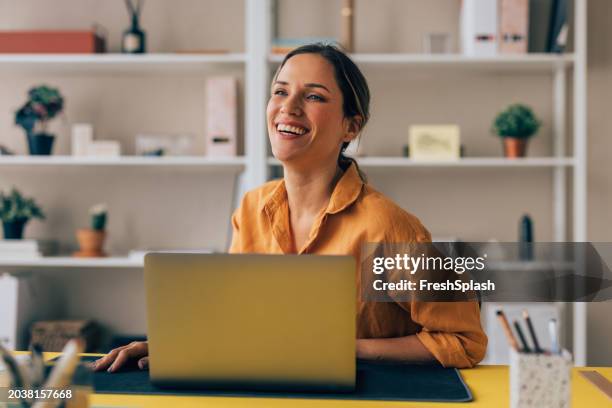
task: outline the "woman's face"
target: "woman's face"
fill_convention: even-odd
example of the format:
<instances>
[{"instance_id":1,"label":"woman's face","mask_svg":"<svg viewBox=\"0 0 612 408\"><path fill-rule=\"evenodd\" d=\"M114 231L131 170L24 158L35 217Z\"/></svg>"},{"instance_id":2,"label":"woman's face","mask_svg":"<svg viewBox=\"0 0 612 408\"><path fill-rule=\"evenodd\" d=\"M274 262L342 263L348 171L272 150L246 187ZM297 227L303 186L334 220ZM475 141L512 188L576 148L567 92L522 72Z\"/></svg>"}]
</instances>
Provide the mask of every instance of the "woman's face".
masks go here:
<instances>
[{"instance_id":1,"label":"woman's face","mask_svg":"<svg viewBox=\"0 0 612 408\"><path fill-rule=\"evenodd\" d=\"M298 54L287 61L272 84L271 93L267 108L267 116L268 132L274 156L282 162L296 160L319 163L328 161L336 162L342 142L351 140L356 136L356 132L351 131L350 121L345 118L343 112L343 96L336 82L333 67L326 59L316 54Z\"/></svg>"}]
</instances>

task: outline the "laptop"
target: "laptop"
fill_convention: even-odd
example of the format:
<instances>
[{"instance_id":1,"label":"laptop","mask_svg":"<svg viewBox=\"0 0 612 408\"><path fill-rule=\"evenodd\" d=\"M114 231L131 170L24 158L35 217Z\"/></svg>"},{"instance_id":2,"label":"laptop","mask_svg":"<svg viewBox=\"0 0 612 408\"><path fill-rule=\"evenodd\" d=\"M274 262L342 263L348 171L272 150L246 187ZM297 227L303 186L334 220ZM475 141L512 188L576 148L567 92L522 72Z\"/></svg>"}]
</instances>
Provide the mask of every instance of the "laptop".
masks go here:
<instances>
[{"instance_id":1,"label":"laptop","mask_svg":"<svg viewBox=\"0 0 612 408\"><path fill-rule=\"evenodd\" d=\"M352 256L303 255L204 254L149 253L145 258L145 283L146 291L150 381L160 387L310 391L350 391L354 389L356 369L355 345L356 329L356 265Z\"/></svg>"}]
</instances>

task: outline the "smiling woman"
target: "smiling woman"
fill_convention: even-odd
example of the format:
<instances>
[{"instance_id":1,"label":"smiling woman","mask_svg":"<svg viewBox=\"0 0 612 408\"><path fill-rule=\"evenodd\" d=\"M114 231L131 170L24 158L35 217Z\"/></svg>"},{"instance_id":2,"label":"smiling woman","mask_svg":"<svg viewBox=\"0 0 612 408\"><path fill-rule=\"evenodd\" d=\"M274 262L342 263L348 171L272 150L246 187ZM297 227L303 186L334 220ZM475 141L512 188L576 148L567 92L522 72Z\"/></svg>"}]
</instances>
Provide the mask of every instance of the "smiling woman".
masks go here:
<instances>
[{"instance_id":1,"label":"smiling woman","mask_svg":"<svg viewBox=\"0 0 612 408\"><path fill-rule=\"evenodd\" d=\"M369 109L370 95L366 80L359 70L347 56L333 47L313 44L295 49L285 57L274 77L267 112L269 136L274 156L284 163L298 163L317 155L317 160L333 163L337 157L340 167L347 167L352 160L341 154L351 141L356 138L369 119Z\"/></svg>"},{"instance_id":2,"label":"smiling woman","mask_svg":"<svg viewBox=\"0 0 612 408\"><path fill-rule=\"evenodd\" d=\"M267 112L268 134L274 155L283 165L285 176L246 193L241 204L232 217L233 235L230 253L306 254L350 254L360 263L362 243L398 243L429 242L432 237L416 217L405 211L369 185L353 160L344 156L343 151L359 134L369 119L370 94L366 80L356 65L340 50L330 45L314 44L295 49L284 58L272 82ZM358 299L357 318L357 357L367 359L398 360L412 362L437 362L450 367L472 367L484 357L487 339L480 325L478 302L364 302ZM139 366L146 367L147 343L134 343L112 351L96 364L96 369L116 370L130 358L139 359ZM356 273L358 293L362 293L360 275Z\"/></svg>"},{"instance_id":3,"label":"smiling woman","mask_svg":"<svg viewBox=\"0 0 612 408\"><path fill-rule=\"evenodd\" d=\"M273 154L283 164L284 174L283 180L270 182L246 194L232 219L234 231L230 252L245 253L351 254L360 262L362 244L366 242L394 243L427 242L431 240L430 235L417 218L408 213L370 186L354 161L343 155L343 151L359 134L369 119L370 94L366 79L348 56L332 45L312 44L295 49L285 57L272 81L270 98L267 109L268 132ZM487 339L480 325L478 302L417 302L378 303L358 301L357 324L357 358L396 360L416 362L437 361L446 366L472 367L484 357ZM361 288L360 276L356 273L358 288Z\"/></svg>"}]
</instances>

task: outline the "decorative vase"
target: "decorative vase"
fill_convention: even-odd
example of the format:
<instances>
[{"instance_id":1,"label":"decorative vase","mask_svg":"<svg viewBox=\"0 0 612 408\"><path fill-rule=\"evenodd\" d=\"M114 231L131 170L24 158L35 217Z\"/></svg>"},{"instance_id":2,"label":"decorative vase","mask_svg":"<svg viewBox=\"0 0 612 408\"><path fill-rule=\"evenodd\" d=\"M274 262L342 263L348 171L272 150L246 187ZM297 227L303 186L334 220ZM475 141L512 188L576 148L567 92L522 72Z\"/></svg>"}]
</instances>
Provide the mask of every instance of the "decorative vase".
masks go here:
<instances>
[{"instance_id":1,"label":"decorative vase","mask_svg":"<svg viewBox=\"0 0 612 408\"><path fill-rule=\"evenodd\" d=\"M31 133L27 135L28 144L30 155L49 155L51 154L55 137L53 135L45 133L39 133L31 134Z\"/></svg>"},{"instance_id":2,"label":"decorative vase","mask_svg":"<svg viewBox=\"0 0 612 408\"><path fill-rule=\"evenodd\" d=\"M146 52L146 33L140 28L138 15L134 14L132 17L132 22L131 26L123 33L122 44L122 53L131 53L140 54Z\"/></svg>"},{"instance_id":3,"label":"decorative vase","mask_svg":"<svg viewBox=\"0 0 612 408\"><path fill-rule=\"evenodd\" d=\"M80 247L79 251L72 254L76 257L105 257L106 255L103 250L104 242L107 233L103 230L83 229L78 229L76 232L76 236Z\"/></svg>"},{"instance_id":4,"label":"decorative vase","mask_svg":"<svg viewBox=\"0 0 612 408\"><path fill-rule=\"evenodd\" d=\"M4 239L22 239L25 226L28 220L27 218L18 219L13 221L3 221L3 229Z\"/></svg>"},{"instance_id":5,"label":"decorative vase","mask_svg":"<svg viewBox=\"0 0 612 408\"><path fill-rule=\"evenodd\" d=\"M506 158L516 158L525 157L527 149L527 139L523 138L507 137L503 137L504 154Z\"/></svg>"}]
</instances>

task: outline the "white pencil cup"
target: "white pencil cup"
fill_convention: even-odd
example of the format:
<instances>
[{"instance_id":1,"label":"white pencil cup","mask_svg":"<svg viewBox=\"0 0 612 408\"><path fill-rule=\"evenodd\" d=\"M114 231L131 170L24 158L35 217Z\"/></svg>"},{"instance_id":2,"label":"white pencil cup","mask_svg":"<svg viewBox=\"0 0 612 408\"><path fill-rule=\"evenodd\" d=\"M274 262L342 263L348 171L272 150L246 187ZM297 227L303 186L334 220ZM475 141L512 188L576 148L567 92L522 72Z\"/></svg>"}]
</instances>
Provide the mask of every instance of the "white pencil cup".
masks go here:
<instances>
[{"instance_id":1,"label":"white pencil cup","mask_svg":"<svg viewBox=\"0 0 612 408\"><path fill-rule=\"evenodd\" d=\"M524 408L528 407L549 408L567 408L571 406L571 379L572 355L565 349L562 354L549 354L522 353L510 350L510 392L511 408Z\"/></svg>"}]
</instances>

